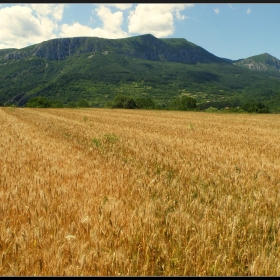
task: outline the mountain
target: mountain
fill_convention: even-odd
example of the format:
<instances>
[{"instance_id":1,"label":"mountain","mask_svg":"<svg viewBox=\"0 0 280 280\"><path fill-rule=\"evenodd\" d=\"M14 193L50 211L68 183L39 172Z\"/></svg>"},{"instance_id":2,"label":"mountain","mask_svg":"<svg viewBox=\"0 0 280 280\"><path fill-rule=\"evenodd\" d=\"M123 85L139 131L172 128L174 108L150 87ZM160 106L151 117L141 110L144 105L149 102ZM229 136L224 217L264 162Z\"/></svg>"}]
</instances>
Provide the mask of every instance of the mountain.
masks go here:
<instances>
[{"instance_id":1,"label":"mountain","mask_svg":"<svg viewBox=\"0 0 280 280\"><path fill-rule=\"evenodd\" d=\"M82 37L54 39L20 49L10 49L0 50L0 103L12 103L23 107L31 97L42 96L60 101L65 104L83 99L87 99L93 107L101 107L120 93L136 98L146 96L151 97L157 104L163 108L167 107L173 99L183 95L193 96L201 106L228 106L232 104L236 105L251 100L271 104L275 111L280 110L280 80L264 72L253 71L242 66L234 65L237 61L217 57L206 50L184 39L176 38L159 39L149 34L120 39L107 39L95 37Z\"/></svg>"},{"instance_id":2,"label":"mountain","mask_svg":"<svg viewBox=\"0 0 280 280\"><path fill-rule=\"evenodd\" d=\"M95 37L80 37L55 39L18 50L13 50L1 56L6 60L16 60L34 56L48 60L63 60L68 58L68 57L80 55L86 53L94 53L98 51L111 52L128 57L138 58L155 61L162 61L186 63L209 62L218 62L223 60L217 57L198 46L189 42L185 39L159 39L150 34L139 36L137 36L124 39L106 39Z\"/></svg>"},{"instance_id":3,"label":"mountain","mask_svg":"<svg viewBox=\"0 0 280 280\"><path fill-rule=\"evenodd\" d=\"M245 67L251 70L263 72L266 72L267 74L280 77L280 60L274 57L267 53L266 53L258 55L249 57L250 58L243 59L236 62L234 64L241 67Z\"/></svg>"}]
</instances>

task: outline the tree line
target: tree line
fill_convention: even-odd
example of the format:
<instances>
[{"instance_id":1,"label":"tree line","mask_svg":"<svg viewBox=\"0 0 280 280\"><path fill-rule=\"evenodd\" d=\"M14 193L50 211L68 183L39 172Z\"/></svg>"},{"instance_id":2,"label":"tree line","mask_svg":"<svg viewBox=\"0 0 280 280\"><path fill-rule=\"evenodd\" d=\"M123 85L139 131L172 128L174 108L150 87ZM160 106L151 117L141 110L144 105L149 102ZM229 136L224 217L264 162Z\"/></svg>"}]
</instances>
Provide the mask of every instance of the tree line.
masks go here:
<instances>
[{"instance_id":1,"label":"tree line","mask_svg":"<svg viewBox=\"0 0 280 280\"><path fill-rule=\"evenodd\" d=\"M135 99L129 96L123 95L117 95L112 101L108 101L105 105L105 107L110 108L136 109L161 109L150 97L143 97ZM26 104L26 107L35 108L61 108L65 107L72 108L86 108L91 107L89 102L85 99L82 99L77 102L72 101L65 105L61 102L57 100L51 100L45 97L40 96L36 97L30 98ZM172 101L169 106L169 109L178 110L192 110L196 109L196 100L191 97L183 96Z\"/></svg>"},{"instance_id":2,"label":"tree line","mask_svg":"<svg viewBox=\"0 0 280 280\"><path fill-rule=\"evenodd\" d=\"M132 98L132 97L126 95L120 94L115 96L113 100L107 102L103 107L111 108L134 109L164 109L186 111L201 111L203 110L211 112L222 110L224 109L223 104L209 104L205 107L206 104L197 105L196 99L188 96L184 96L175 99L171 101L168 105L163 107L156 104L154 100L149 97ZM72 101L65 105L61 101L57 100L53 100L40 96L30 98L26 104L26 107L35 108L90 108L91 106L89 102L85 99L82 99L77 102ZM269 107L263 103L259 102L250 101L242 104L239 107L235 102L233 107L228 108L230 112L237 112L260 113L270 113ZM4 106L4 104L0 102L0 106ZM10 106L13 104L6 104L6 106Z\"/></svg>"},{"instance_id":3,"label":"tree line","mask_svg":"<svg viewBox=\"0 0 280 280\"><path fill-rule=\"evenodd\" d=\"M58 100L52 100L45 97L39 96L37 97L30 98L26 104L26 107L35 108L61 108L65 107L72 108L76 108L81 107L79 108L91 107L89 103L86 99L82 99L77 102L74 102L72 101L65 105L60 101Z\"/></svg>"}]
</instances>

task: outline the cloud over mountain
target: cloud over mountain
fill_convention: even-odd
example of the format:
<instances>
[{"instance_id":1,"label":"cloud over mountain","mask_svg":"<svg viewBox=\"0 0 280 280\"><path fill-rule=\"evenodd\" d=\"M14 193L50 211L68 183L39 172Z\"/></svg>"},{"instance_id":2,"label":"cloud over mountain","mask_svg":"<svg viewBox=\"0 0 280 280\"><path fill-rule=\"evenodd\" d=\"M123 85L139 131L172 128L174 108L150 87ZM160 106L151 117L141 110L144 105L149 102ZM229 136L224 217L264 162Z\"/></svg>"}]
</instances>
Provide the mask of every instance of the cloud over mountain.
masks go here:
<instances>
[{"instance_id":1,"label":"cloud over mountain","mask_svg":"<svg viewBox=\"0 0 280 280\"><path fill-rule=\"evenodd\" d=\"M0 38L0 48L7 48L12 47L21 48L31 44L39 43L45 40L51 39L56 37L55 31L58 29L58 21L61 20L63 14L64 4L32 4L30 5L17 5L0 9L0 23L1 27Z\"/></svg>"},{"instance_id":2,"label":"cloud over mountain","mask_svg":"<svg viewBox=\"0 0 280 280\"><path fill-rule=\"evenodd\" d=\"M185 18L180 15L180 11L193 6L192 4L140 4L136 6L135 10L130 11L129 20L129 32L138 34L145 33L150 33L157 37L162 37L172 35L174 31L174 18L181 20Z\"/></svg>"},{"instance_id":3,"label":"cloud over mountain","mask_svg":"<svg viewBox=\"0 0 280 280\"><path fill-rule=\"evenodd\" d=\"M180 21L188 18L180 13L185 9L193 6L193 4L87 4L88 8L92 10L92 17L88 19L92 24L75 21L71 23L63 21L63 17L65 9L70 4L16 4L2 8L0 7L0 22L1 26L0 41L0 49L11 48L21 48L33 44L59 37L93 36L107 38L123 38L134 35L149 33L159 37L165 37L173 34L175 29L174 24L176 20Z\"/></svg>"}]
</instances>

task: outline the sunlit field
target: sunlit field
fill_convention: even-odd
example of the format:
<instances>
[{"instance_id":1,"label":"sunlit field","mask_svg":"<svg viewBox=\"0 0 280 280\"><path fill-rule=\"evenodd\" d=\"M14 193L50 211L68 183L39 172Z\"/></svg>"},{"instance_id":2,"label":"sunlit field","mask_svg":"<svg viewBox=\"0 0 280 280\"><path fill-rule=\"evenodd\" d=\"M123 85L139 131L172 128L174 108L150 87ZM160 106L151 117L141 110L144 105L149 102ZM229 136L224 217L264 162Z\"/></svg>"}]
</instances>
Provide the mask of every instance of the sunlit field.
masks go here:
<instances>
[{"instance_id":1,"label":"sunlit field","mask_svg":"<svg viewBox=\"0 0 280 280\"><path fill-rule=\"evenodd\" d=\"M280 194L280 115L219 114L199 112L120 110L106 109L38 109L2 107L0 114L0 275L25 276L43 275L48 276L101 276L152 275L179 276L280 275Z\"/></svg>"}]
</instances>

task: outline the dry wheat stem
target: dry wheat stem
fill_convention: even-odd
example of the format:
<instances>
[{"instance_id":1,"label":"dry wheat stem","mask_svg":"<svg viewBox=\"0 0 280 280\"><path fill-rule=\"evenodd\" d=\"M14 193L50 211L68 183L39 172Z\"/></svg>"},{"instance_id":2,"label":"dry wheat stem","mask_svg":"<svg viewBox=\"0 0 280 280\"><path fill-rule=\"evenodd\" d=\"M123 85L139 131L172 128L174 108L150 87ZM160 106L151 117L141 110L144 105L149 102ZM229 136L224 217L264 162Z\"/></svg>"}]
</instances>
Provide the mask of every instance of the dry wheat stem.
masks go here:
<instances>
[{"instance_id":1,"label":"dry wheat stem","mask_svg":"<svg viewBox=\"0 0 280 280\"><path fill-rule=\"evenodd\" d=\"M144 111L136 110L78 109L60 109L0 108L0 115L0 224L0 275L102 275L279 275L279 216L278 189L280 185L280 149L278 144L280 139L280 121L277 115L226 115L195 112Z\"/></svg>"}]
</instances>

